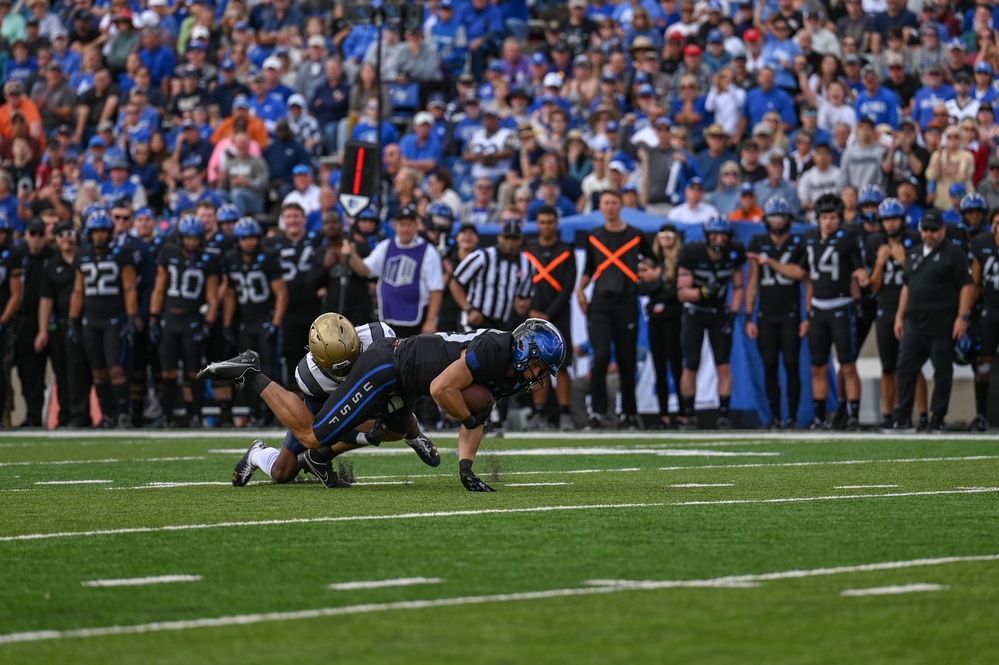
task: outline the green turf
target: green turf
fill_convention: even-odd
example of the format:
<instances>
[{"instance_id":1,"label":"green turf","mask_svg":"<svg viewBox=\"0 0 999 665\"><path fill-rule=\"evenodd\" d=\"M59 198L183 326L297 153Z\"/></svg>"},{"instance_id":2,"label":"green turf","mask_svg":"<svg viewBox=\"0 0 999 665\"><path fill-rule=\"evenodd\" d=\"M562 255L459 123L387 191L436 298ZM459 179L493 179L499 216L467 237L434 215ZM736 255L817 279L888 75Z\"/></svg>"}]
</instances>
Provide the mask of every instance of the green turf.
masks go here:
<instances>
[{"instance_id":1,"label":"green turf","mask_svg":"<svg viewBox=\"0 0 999 665\"><path fill-rule=\"evenodd\" d=\"M138 437L105 441L64 435L45 439L0 438L0 549L6 575L0 589L0 663L276 663L344 660L351 663L840 663L994 663L999 642L994 629L999 598L999 559L749 582L744 588L681 587L640 590L590 585L590 580L686 581L926 559L999 555L999 492L962 489L998 487L999 451L994 441L885 438L802 442L791 439L540 438L488 440L475 468L499 493L467 494L457 481L454 440L440 439L444 462L438 470L423 466L412 453L347 455L361 484L349 490L327 490L314 482L277 486L258 475L248 487L235 489L226 482L238 454L211 452L245 447L247 440L205 437L162 441ZM107 588L83 587L83 581L181 574L202 575L198 582ZM414 577L441 578L438 584L331 591L329 584ZM910 584L943 585L944 591L844 598L841 591ZM166 630L165 622L267 614L241 624ZM59 631L145 626L142 633L67 637ZM491 455L489 451L534 450L558 447L559 455ZM90 479L113 481L97 485L39 485L35 483ZM56 630L31 641L5 643L9 635ZM326 609L335 615L289 618L290 613ZM579 451L610 448L627 454L593 456ZM225 484L150 488L160 482ZM845 485L899 485L894 488L836 489ZM115 529L140 529L134 533L84 534ZM62 534L50 538L10 539L29 534ZM683 484L732 484L724 487L671 487ZM718 457L688 451L713 451L737 455ZM561 485L515 487L519 483L568 483Z\"/></svg>"}]
</instances>

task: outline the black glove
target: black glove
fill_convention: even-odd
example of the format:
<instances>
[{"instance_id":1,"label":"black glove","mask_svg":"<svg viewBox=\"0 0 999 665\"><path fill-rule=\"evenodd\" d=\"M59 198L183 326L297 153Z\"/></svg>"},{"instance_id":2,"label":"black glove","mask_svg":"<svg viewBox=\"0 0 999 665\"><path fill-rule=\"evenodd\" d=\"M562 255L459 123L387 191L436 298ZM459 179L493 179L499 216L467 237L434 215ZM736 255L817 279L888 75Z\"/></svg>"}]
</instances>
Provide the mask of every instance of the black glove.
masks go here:
<instances>
[{"instance_id":1,"label":"black glove","mask_svg":"<svg viewBox=\"0 0 999 665\"><path fill-rule=\"evenodd\" d=\"M80 319L69 319L67 330L67 341L73 345L77 345L81 344L82 334L82 328Z\"/></svg>"},{"instance_id":2,"label":"black glove","mask_svg":"<svg viewBox=\"0 0 999 665\"><path fill-rule=\"evenodd\" d=\"M161 336L161 327L159 317L150 317L149 323L148 334L149 341L154 345L159 343Z\"/></svg>"},{"instance_id":3,"label":"black glove","mask_svg":"<svg viewBox=\"0 0 999 665\"><path fill-rule=\"evenodd\" d=\"M469 469L462 469L460 472L460 478L463 485L469 492L495 492L496 490L483 482Z\"/></svg>"},{"instance_id":4,"label":"black glove","mask_svg":"<svg viewBox=\"0 0 999 665\"><path fill-rule=\"evenodd\" d=\"M223 339L226 344L231 347L235 348L236 344L236 336L234 330L230 327L224 327L223 330Z\"/></svg>"},{"instance_id":5,"label":"black glove","mask_svg":"<svg viewBox=\"0 0 999 665\"><path fill-rule=\"evenodd\" d=\"M271 322L266 322L263 326L263 330L265 334L267 342L272 342L275 338L279 329Z\"/></svg>"},{"instance_id":6,"label":"black glove","mask_svg":"<svg viewBox=\"0 0 999 665\"><path fill-rule=\"evenodd\" d=\"M475 429L483 425L487 421L492 410L492 405L472 414L467 418L461 422L462 426L470 430Z\"/></svg>"},{"instance_id":7,"label":"black glove","mask_svg":"<svg viewBox=\"0 0 999 665\"><path fill-rule=\"evenodd\" d=\"M722 332L727 335L732 335L734 328L734 324L738 316L738 312L730 310L726 311L726 320L722 328Z\"/></svg>"},{"instance_id":8,"label":"black glove","mask_svg":"<svg viewBox=\"0 0 999 665\"><path fill-rule=\"evenodd\" d=\"M379 445L390 432L389 428L382 418L376 418L372 426L372 428L365 436L369 443L375 446Z\"/></svg>"},{"instance_id":9,"label":"black glove","mask_svg":"<svg viewBox=\"0 0 999 665\"><path fill-rule=\"evenodd\" d=\"M134 320L130 320L129 323L123 328L122 335L129 347L133 346L136 338L138 334L138 330Z\"/></svg>"}]
</instances>

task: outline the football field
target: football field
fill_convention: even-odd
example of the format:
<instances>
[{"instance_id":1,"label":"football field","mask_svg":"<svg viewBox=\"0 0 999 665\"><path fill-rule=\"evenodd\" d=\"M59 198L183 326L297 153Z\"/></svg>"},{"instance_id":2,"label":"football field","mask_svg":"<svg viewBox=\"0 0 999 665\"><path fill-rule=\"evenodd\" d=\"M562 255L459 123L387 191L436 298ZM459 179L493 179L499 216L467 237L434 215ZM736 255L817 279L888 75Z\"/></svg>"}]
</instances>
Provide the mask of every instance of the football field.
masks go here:
<instances>
[{"instance_id":1,"label":"football field","mask_svg":"<svg viewBox=\"0 0 999 665\"><path fill-rule=\"evenodd\" d=\"M991 436L771 435L762 433L561 435L529 433L486 439L474 470L499 492L469 494L458 481L454 434L435 437L444 462L437 470L424 466L407 446L395 444L342 456L357 480L352 489L328 490L313 480L277 486L259 472L244 489L230 486L231 468L252 440L246 432L0 435L0 664L206 663L762 663L996 663L999 649L999 444ZM279 447L280 432L263 437Z\"/></svg>"}]
</instances>

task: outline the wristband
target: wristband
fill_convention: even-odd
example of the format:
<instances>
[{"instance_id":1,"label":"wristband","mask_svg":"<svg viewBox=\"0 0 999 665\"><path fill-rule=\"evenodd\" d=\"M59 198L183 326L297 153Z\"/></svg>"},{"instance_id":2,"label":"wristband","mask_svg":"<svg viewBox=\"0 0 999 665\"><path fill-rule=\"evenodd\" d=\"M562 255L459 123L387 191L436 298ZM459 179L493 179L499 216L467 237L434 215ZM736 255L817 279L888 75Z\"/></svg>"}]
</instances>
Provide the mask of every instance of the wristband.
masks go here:
<instances>
[{"instance_id":1,"label":"wristband","mask_svg":"<svg viewBox=\"0 0 999 665\"><path fill-rule=\"evenodd\" d=\"M479 422L475 416L470 414L468 417L461 421L461 425L470 430L477 428L479 426Z\"/></svg>"}]
</instances>

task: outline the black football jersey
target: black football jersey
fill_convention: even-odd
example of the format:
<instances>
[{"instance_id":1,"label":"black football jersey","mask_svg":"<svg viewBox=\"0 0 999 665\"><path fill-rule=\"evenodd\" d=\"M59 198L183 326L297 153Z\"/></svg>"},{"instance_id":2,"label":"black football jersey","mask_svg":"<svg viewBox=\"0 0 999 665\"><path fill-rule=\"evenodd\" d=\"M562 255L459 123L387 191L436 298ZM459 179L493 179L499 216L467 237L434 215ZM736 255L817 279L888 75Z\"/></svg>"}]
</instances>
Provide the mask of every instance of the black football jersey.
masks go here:
<instances>
[{"instance_id":1,"label":"black football jersey","mask_svg":"<svg viewBox=\"0 0 999 665\"><path fill-rule=\"evenodd\" d=\"M53 302L53 317L62 318L68 317L72 293L74 288L75 274L74 266L64 261L59 253L48 259L44 267L40 289L40 298L51 298Z\"/></svg>"},{"instance_id":2,"label":"black football jersey","mask_svg":"<svg viewBox=\"0 0 999 665\"><path fill-rule=\"evenodd\" d=\"M678 262L679 266L690 271L693 276L693 287L698 288L705 286L713 288L717 285L728 285L736 271L746 263L746 251L742 242L732 241L716 261L709 255L707 242L693 242L684 246L680 254ZM700 300L693 304L697 307L725 310L727 301L727 292L722 295Z\"/></svg>"},{"instance_id":3,"label":"black football jersey","mask_svg":"<svg viewBox=\"0 0 999 665\"><path fill-rule=\"evenodd\" d=\"M896 310L904 283L904 267L893 258L889 258L885 264L881 287L876 295L881 308ZM865 244L865 261L872 269L876 265L879 248L889 242L885 234L871 234ZM903 230L902 244L907 250L920 242L918 233L910 230Z\"/></svg>"},{"instance_id":4,"label":"black football jersey","mask_svg":"<svg viewBox=\"0 0 999 665\"><path fill-rule=\"evenodd\" d=\"M243 323L257 322L269 320L274 306L275 297L271 287L272 281L282 278L282 270L277 251L260 248L247 263L239 250L231 250L224 255L225 272L229 279L229 288L235 290L239 314Z\"/></svg>"},{"instance_id":5,"label":"black football jersey","mask_svg":"<svg viewBox=\"0 0 999 665\"><path fill-rule=\"evenodd\" d=\"M197 314L206 300L205 288L208 277L221 274L221 264L218 256L201 249L187 257L181 247L171 244L161 250L157 264L166 270L168 279L164 303L164 311L174 313Z\"/></svg>"},{"instance_id":6,"label":"black football jersey","mask_svg":"<svg viewBox=\"0 0 999 665\"><path fill-rule=\"evenodd\" d=\"M468 333L440 333L423 334L400 341L397 353L403 392L410 395L430 395L430 383L452 363L460 357L462 349L467 349L465 360L472 374L474 383L483 385L489 389L495 397L508 396L520 390L521 386L516 377L506 376L512 365L513 337L511 333L483 329Z\"/></svg>"},{"instance_id":7,"label":"black football jersey","mask_svg":"<svg viewBox=\"0 0 999 665\"><path fill-rule=\"evenodd\" d=\"M827 300L851 297L851 287L854 270L864 267L860 243L855 235L848 230L842 228L828 238L822 238L818 228L807 231L802 237L805 250L804 264L810 275L813 291L813 298Z\"/></svg>"},{"instance_id":8,"label":"black football jersey","mask_svg":"<svg viewBox=\"0 0 999 665\"><path fill-rule=\"evenodd\" d=\"M122 314L125 308L124 295L121 278L122 269L126 267L135 268L135 255L128 249L121 246L112 246L103 251L98 251L91 245L83 248L77 253L74 266L76 271L82 274L84 285L84 302L83 315L97 319L113 318Z\"/></svg>"},{"instance_id":9,"label":"black football jersey","mask_svg":"<svg viewBox=\"0 0 999 665\"><path fill-rule=\"evenodd\" d=\"M206 236L204 245L205 250L220 257L224 256L229 251L236 248L235 237L219 232Z\"/></svg>"},{"instance_id":10,"label":"black football jersey","mask_svg":"<svg viewBox=\"0 0 999 665\"><path fill-rule=\"evenodd\" d=\"M776 315L793 313L800 311L800 300L801 286L800 281L785 276L773 270L769 265L759 266L759 309L760 313ZM749 241L748 252L764 255L783 264L801 264L804 253L804 247L801 236L785 236L784 241L779 244L773 241L768 233L754 235Z\"/></svg>"},{"instance_id":11,"label":"black football jersey","mask_svg":"<svg viewBox=\"0 0 999 665\"><path fill-rule=\"evenodd\" d=\"M534 296L531 307L544 312L552 319L569 315L570 300L575 287L577 272L576 260L573 248L569 243L559 241L550 247L534 244L526 248L525 252L535 269L532 279L534 286Z\"/></svg>"},{"instance_id":12,"label":"black football jersey","mask_svg":"<svg viewBox=\"0 0 999 665\"><path fill-rule=\"evenodd\" d=\"M318 309L319 299L314 290L308 289L308 276L315 264L322 260L321 246L323 239L317 232L309 232L302 240L294 241L282 236L269 238L264 241L264 247L278 251L283 272L283 276L288 288L289 308L298 309L298 305L309 307L311 312Z\"/></svg>"},{"instance_id":13,"label":"black football jersey","mask_svg":"<svg viewBox=\"0 0 999 665\"><path fill-rule=\"evenodd\" d=\"M986 304L991 308L999 308L999 252L993 234L982 234L978 235L971 244L971 252L974 259L982 266L982 295Z\"/></svg>"},{"instance_id":14,"label":"black football jersey","mask_svg":"<svg viewBox=\"0 0 999 665\"><path fill-rule=\"evenodd\" d=\"M10 279L18 277L23 274L23 252L22 248L8 245L0 249L0 308L5 308L10 297Z\"/></svg>"}]
</instances>

